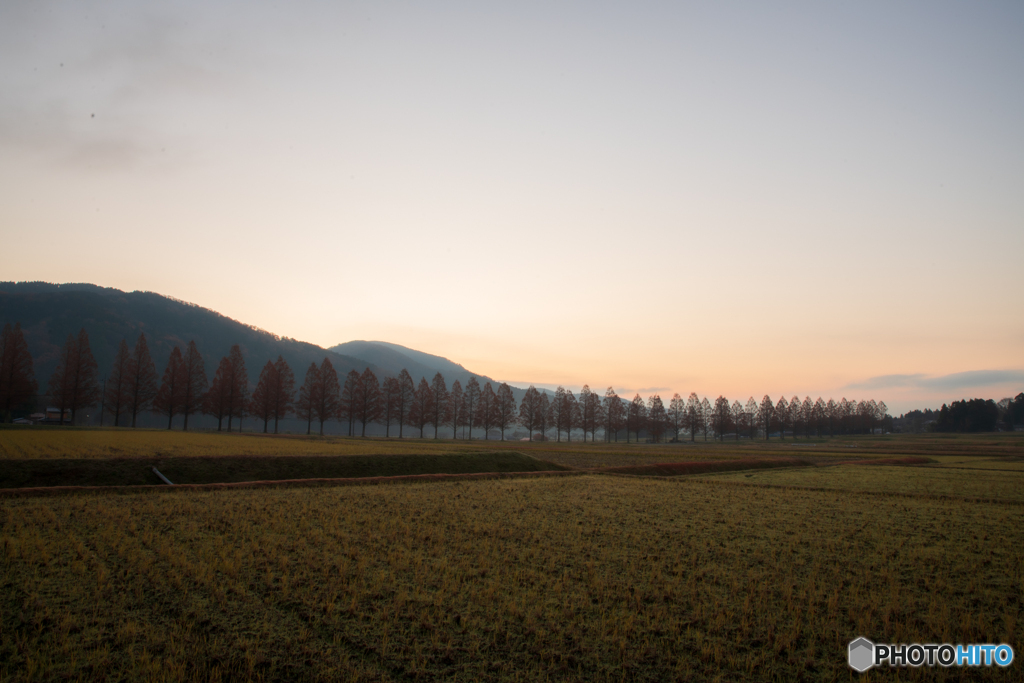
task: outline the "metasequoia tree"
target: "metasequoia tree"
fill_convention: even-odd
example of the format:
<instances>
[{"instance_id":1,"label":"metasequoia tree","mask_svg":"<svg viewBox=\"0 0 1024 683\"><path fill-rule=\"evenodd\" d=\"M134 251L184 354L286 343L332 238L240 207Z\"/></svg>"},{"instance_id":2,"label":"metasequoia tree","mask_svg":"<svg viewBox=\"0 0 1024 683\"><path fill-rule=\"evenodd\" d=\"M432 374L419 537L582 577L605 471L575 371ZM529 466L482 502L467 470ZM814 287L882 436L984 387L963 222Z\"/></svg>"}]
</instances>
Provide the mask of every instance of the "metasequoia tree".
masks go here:
<instances>
[{"instance_id":1,"label":"metasequoia tree","mask_svg":"<svg viewBox=\"0 0 1024 683\"><path fill-rule=\"evenodd\" d=\"M274 395L277 382L277 369L273 361L268 360L261 372L255 388L252 393L251 399L249 403L249 411L264 422L263 433L267 433L269 421L274 416Z\"/></svg>"},{"instance_id":2,"label":"metasequoia tree","mask_svg":"<svg viewBox=\"0 0 1024 683\"><path fill-rule=\"evenodd\" d=\"M586 436L588 432L593 430L596 421L595 406L593 399L596 395L589 387L589 385L584 385L579 395L578 399L580 418L579 425L583 432L583 440L586 441Z\"/></svg>"},{"instance_id":3,"label":"metasequoia tree","mask_svg":"<svg viewBox=\"0 0 1024 683\"><path fill-rule=\"evenodd\" d=\"M789 425L789 403L783 395L775 404L774 415L775 425L778 427L780 440L784 440L785 432Z\"/></svg>"},{"instance_id":4,"label":"metasequoia tree","mask_svg":"<svg viewBox=\"0 0 1024 683\"><path fill-rule=\"evenodd\" d=\"M883 401L879 401L876 405L875 419L880 423L881 432L884 433L885 429L887 413L887 406Z\"/></svg>"},{"instance_id":5,"label":"metasequoia tree","mask_svg":"<svg viewBox=\"0 0 1024 683\"><path fill-rule=\"evenodd\" d=\"M476 411L475 422L482 427L485 440L489 440L489 431L495 424L497 420L496 413L496 406L497 398L490 382L486 382L482 389Z\"/></svg>"},{"instance_id":6,"label":"metasequoia tree","mask_svg":"<svg viewBox=\"0 0 1024 683\"><path fill-rule=\"evenodd\" d=\"M802 403L798 396L793 396L789 402L788 423L794 439L796 439L799 429L801 428L802 416L801 412L802 408Z\"/></svg>"},{"instance_id":7,"label":"metasequoia tree","mask_svg":"<svg viewBox=\"0 0 1024 683\"><path fill-rule=\"evenodd\" d=\"M471 440L475 421L477 406L480 400L480 395L481 389L477 379L471 376L467 383L464 392L465 411L464 416L465 423L468 427L468 439Z\"/></svg>"},{"instance_id":8,"label":"metasequoia tree","mask_svg":"<svg viewBox=\"0 0 1024 683\"><path fill-rule=\"evenodd\" d=\"M763 427L765 434L765 439L769 441L771 428L774 417L774 407L770 397L766 394L763 398L759 406L757 415L759 424Z\"/></svg>"},{"instance_id":9,"label":"metasequoia tree","mask_svg":"<svg viewBox=\"0 0 1024 683\"><path fill-rule=\"evenodd\" d=\"M840 426L842 434L848 434L851 428L852 418L856 408L856 401L851 402L844 397L840 400L838 409Z\"/></svg>"},{"instance_id":10,"label":"metasequoia tree","mask_svg":"<svg viewBox=\"0 0 1024 683\"><path fill-rule=\"evenodd\" d=\"M667 411L667 418L669 426L673 433L673 440L677 442L680 440L680 436L685 424L686 404L684 399L676 392L670 401L669 407Z\"/></svg>"},{"instance_id":11,"label":"metasequoia tree","mask_svg":"<svg viewBox=\"0 0 1024 683\"><path fill-rule=\"evenodd\" d=\"M379 421L382 413L381 394L379 381L368 366L360 376L357 385L357 399L356 404L357 416L361 424L361 436L365 438L367 424Z\"/></svg>"},{"instance_id":12,"label":"metasequoia tree","mask_svg":"<svg viewBox=\"0 0 1024 683\"><path fill-rule=\"evenodd\" d=\"M683 421L684 426L690 434L691 442L695 442L695 435L700 428L701 406L701 400L695 392L691 392L686 402Z\"/></svg>"},{"instance_id":13,"label":"metasequoia tree","mask_svg":"<svg viewBox=\"0 0 1024 683\"><path fill-rule=\"evenodd\" d=\"M347 435L351 437L354 436L354 423L357 411L356 404L360 376L358 372L353 369L347 375L341 391L340 400L339 418L343 421L347 420L348 424L348 430Z\"/></svg>"},{"instance_id":14,"label":"metasequoia tree","mask_svg":"<svg viewBox=\"0 0 1024 683\"><path fill-rule=\"evenodd\" d=\"M724 435L728 430L730 426L731 411L729 401L724 396L720 395L716 400L712 408L712 420L714 432L719 441L723 441Z\"/></svg>"},{"instance_id":15,"label":"metasequoia tree","mask_svg":"<svg viewBox=\"0 0 1024 683\"><path fill-rule=\"evenodd\" d=\"M319 375L319 368L315 362L311 362L299 391L296 403L296 412L298 417L307 420L307 435L311 434L312 423L316 415L317 406L320 401L319 393L322 388Z\"/></svg>"},{"instance_id":16,"label":"metasequoia tree","mask_svg":"<svg viewBox=\"0 0 1024 683\"><path fill-rule=\"evenodd\" d=\"M622 401L610 385L605 394L603 401L603 409L605 420L605 431L606 441L610 442L613 436L617 442L618 432L622 427L625 422L625 408Z\"/></svg>"},{"instance_id":17,"label":"metasequoia tree","mask_svg":"<svg viewBox=\"0 0 1024 683\"><path fill-rule=\"evenodd\" d=\"M71 424L75 423L76 412L80 409L98 403L100 391L97 381L97 365L90 348L88 336L83 327L77 335L69 335L61 352L57 368L51 378L49 386L49 394L61 411L60 423L64 424L64 410L71 410Z\"/></svg>"},{"instance_id":18,"label":"metasequoia tree","mask_svg":"<svg viewBox=\"0 0 1024 683\"><path fill-rule=\"evenodd\" d=\"M747 426L750 431L750 438L755 440L758 427L758 403L751 395L744 406L745 418Z\"/></svg>"},{"instance_id":19,"label":"metasequoia tree","mask_svg":"<svg viewBox=\"0 0 1024 683\"><path fill-rule=\"evenodd\" d=\"M820 396L815 402L813 408L813 425L814 435L819 438L822 434L822 430L824 426L826 418L826 405Z\"/></svg>"},{"instance_id":20,"label":"metasequoia tree","mask_svg":"<svg viewBox=\"0 0 1024 683\"><path fill-rule=\"evenodd\" d=\"M11 420L13 410L17 407L25 405L32 401L37 389L33 368L33 362L19 322L12 327L8 322L4 327L0 336L0 421Z\"/></svg>"},{"instance_id":21,"label":"metasequoia tree","mask_svg":"<svg viewBox=\"0 0 1024 683\"><path fill-rule=\"evenodd\" d=\"M222 357L212 380L204 402L203 412L218 419L218 431L222 431L223 418L228 414L230 364L228 357Z\"/></svg>"},{"instance_id":22,"label":"metasequoia tree","mask_svg":"<svg viewBox=\"0 0 1024 683\"><path fill-rule=\"evenodd\" d=\"M318 374L319 388L317 395L318 400L315 406L315 417L319 422L319 435L323 436L324 422L337 415L341 405L339 380L335 369L329 358L325 357L320 366Z\"/></svg>"},{"instance_id":23,"label":"metasequoia tree","mask_svg":"<svg viewBox=\"0 0 1024 683\"><path fill-rule=\"evenodd\" d=\"M566 428L568 405L566 394L566 390L562 386L558 386L551 401L547 421L556 429L556 441L560 442L561 432Z\"/></svg>"},{"instance_id":24,"label":"metasequoia tree","mask_svg":"<svg viewBox=\"0 0 1024 683\"><path fill-rule=\"evenodd\" d=\"M596 440L596 429L604 423L605 416L601 396L596 392L592 392L588 398L587 403L590 407L589 409L592 413L592 420L590 425L591 437L592 442Z\"/></svg>"},{"instance_id":25,"label":"metasequoia tree","mask_svg":"<svg viewBox=\"0 0 1024 683\"><path fill-rule=\"evenodd\" d=\"M800 405L799 424L805 438L810 438L814 420L814 405L809 396L805 396L804 400Z\"/></svg>"},{"instance_id":26,"label":"metasequoia tree","mask_svg":"<svg viewBox=\"0 0 1024 683\"><path fill-rule=\"evenodd\" d=\"M63 425L66 412L69 404L71 391L71 379L73 372L73 368L77 362L77 341L73 335L69 334L59 356L57 367L50 378L47 395L50 401L58 408L60 417L60 424Z\"/></svg>"},{"instance_id":27,"label":"metasequoia tree","mask_svg":"<svg viewBox=\"0 0 1024 683\"><path fill-rule=\"evenodd\" d=\"M412 378L408 370L404 369L400 372L398 379L399 385L398 387L399 391L396 397L396 411L399 424L399 438L402 438L404 434L404 425L408 418L408 414L415 396L415 386Z\"/></svg>"},{"instance_id":28,"label":"metasequoia tree","mask_svg":"<svg viewBox=\"0 0 1024 683\"><path fill-rule=\"evenodd\" d=\"M647 414L645 403L638 393L637 393L627 407L627 418L626 431L627 443L630 443L630 429L636 434L636 441L639 442L640 438L640 431L644 428Z\"/></svg>"},{"instance_id":29,"label":"metasequoia tree","mask_svg":"<svg viewBox=\"0 0 1024 683\"><path fill-rule=\"evenodd\" d=\"M144 333L140 333L131 355L131 360L127 370L128 374L128 393L126 399L126 412L131 413L131 426L135 428L138 414L151 408L157 392L157 378L155 365L150 354Z\"/></svg>"},{"instance_id":30,"label":"metasequoia tree","mask_svg":"<svg viewBox=\"0 0 1024 683\"><path fill-rule=\"evenodd\" d=\"M278 433L279 420L285 418L292 412L294 403L295 383L293 371L280 354L278 360L274 363L275 369L273 391L273 413L275 424L274 434Z\"/></svg>"},{"instance_id":31,"label":"metasequoia tree","mask_svg":"<svg viewBox=\"0 0 1024 683\"><path fill-rule=\"evenodd\" d=\"M439 438L439 427L446 423L448 419L449 403L449 396L444 377L439 371L434 377L430 385L432 404L431 402L432 413L429 418L433 425L435 439Z\"/></svg>"},{"instance_id":32,"label":"metasequoia tree","mask_svg":"<svg viewBox=\"0 0 1024 683\"><path fill-rule=\"evenodd\" d=\"M662 400L657 393L649 397L647 408L647 416L648 430L654 443L659 443L669 425L668 415Z\"/></svg>"},{"instance_id":33,"label":"metasequoia tree","mask_svg":"<svg viewBox=\"0 0 1024 683\"><path fill-rule=\"evenodd\" d=\"M460 381L455 380L452 385L448 397L448 405L445 411L445 416L448 423L452 426L453 432L453 439L457 439L458 435L457 431L459 426L463 426L466 422L465 416L466 410L465 399Z\"/></svg>"},{"instance_id":34,"label":"metasequoia tree","mask_svg":"<svg viewBox=\"0 0 1024 683\"><path fill-rule=\"evenodd\" d=\"M431 419L435 414L434 398L432 388L427 382L425 378L422 378L416 389L409 413L408 420L411 426L419 429L419 435L422 440L425 425L429 424ZM436 427L435 429L435 439L436 437Z\"/></svg>"},{"instance_id":35,"label":"metasequoia tree","mask_svg":"<svg viewBox=\"0 0 1024 683\"><path fill-rule=\"evenodd\" d=\"M566 410L565 423L567 437L567 441L571 443L571 438L573 430L579 427L582 419L580 406L574 394L569 390L567 390L565 400L567 404Z\"/></svg>"},{"instance_id":36,"label":"metasequoia tree","mask_svg":"<svg viewBox=\"0 0 1024 683\"><path fill-rule=\"evenodd\" d=\"M205 393L208 386L208 381L205 371L205 365L194 341L191 340L183 357L182 368L182 395L181 412L184 418L183 430L187 432L189 415L199 411L202 407Z\"/></svg>"},{"instance_id":37,"label":"metasequoia tree","mask_svg":"<svg viewBox=\"0 0 1024 683\"><path fill-rule=\"evenodd\" d=\"M226 412L228 420L227 430L231 432L233 417L239 417L239 431L241 431L241 421L245 414L248 403L249 391L248 376L244 358L239 345L235 344L231 348L227 357L229 369L225 379L226 383Z\"/></svg>"},{"instance_id":38,"label":"metasequoia tree","mask_svg":"<svg viewBox=\"0 0 1024 683\"><path fill-rule=\"evenodd\" d=\"M529 439L533 441L534 430L541 422L541 418L539 414L542 409L540 397L542 395L537 391L533 385L530 385L520 403L518 420L519 424L526 428L529 433Z\"/></svg>"},{"instance_id":39,"label":"metasequoia tree","mask_svg":"<svg viewBox=\"0 0 1024 683\"><path fill-rule=\"evenodd\" d=\"M385 425L386 431L385 437L390 438L390 429L391 425L397 418L397 399L399 391L399 386L398 379L393 377L386 377L381 384L381 402L383 410L382 415L382 420Z\"/></svg>"},{"instance_id":40,"label":"metasequoia tree","mask_svg":"<svg viewBox=\"0 0 1024 683\"><path fill-rule=\"evenodd\" d=\"M704 397L701 402L701 424L705 443L708 439L708 432L711 426L712 406L707 397Z\"/></svg>"},{"instance_id":41,"label":"metasequoia tree","mask_svg":"<svg viewBox=\"0 0 1024 683\"><path fill-rule=\"evenodd\" d=\"M501 440L503 441L505 437L505 431L515 424L516 419L517 405L510 387L507 383L502 383L498 390L496 398L495 417L495 425L501 432Z\"/></svg>"},{"instance_id":42,"label":"metasequoia tree","mask_svg":"<svg viewBox=\"0 0 1024 683\"><path fill-rule=\"evenodd\" d=\"M837 418L839 410L838 411L838 406L834 400L830 398L826 405L825 416L829 432L830 438L834 436L834 432L838 421Z\"/></svg>"},{"instance_id":43,"label":"metasequoia tree","mask_svg":"<svg viewBox=\"0 0 1024 683\"><path fill-rule=\"evenodd\" d=\"M747 430L746 415L743 405L737 400L731 405L731 420L733 425L735 440L739 441L741 433Z\"/></svg>"},{"instance_id":44,"label":"metasequoia tree","mask_svg":"<svg viewBox=\"0 0 1024 683\"><path fill-rule=\"evenodd\" d=\"M172 428L173 418L176 414L180 413L183 400L182 366L184 361L180 348L175 346L172 350L164 373L160 387L153 402L153 411L168 415L168 430Z\"/></svg>"},{"instance_id":45,"label":"metasequoia tree","mask_svg":"<svg viewBox=\"0 0 1024 683\"><path fill-rule=\"evenodd\" d=\"M547 393L540 393L539 406L538 404L537 416L539 423L538 428L543 440L548 438L546 433L550 425L549 421L550 409L550 400Z\"/></svg>"},{"instance_id":46,"label":"metasequoia tree","mask_svg":"<svg viewBox=\"0 0 1024 683\"><path fill-rule=\"evenodd\" d=\"M861 403L858 407L858 415L860 418L860 428L868 433L873 433L875 423L877 419L877 404L872 398Z\"/></svg>"}]
</instances>

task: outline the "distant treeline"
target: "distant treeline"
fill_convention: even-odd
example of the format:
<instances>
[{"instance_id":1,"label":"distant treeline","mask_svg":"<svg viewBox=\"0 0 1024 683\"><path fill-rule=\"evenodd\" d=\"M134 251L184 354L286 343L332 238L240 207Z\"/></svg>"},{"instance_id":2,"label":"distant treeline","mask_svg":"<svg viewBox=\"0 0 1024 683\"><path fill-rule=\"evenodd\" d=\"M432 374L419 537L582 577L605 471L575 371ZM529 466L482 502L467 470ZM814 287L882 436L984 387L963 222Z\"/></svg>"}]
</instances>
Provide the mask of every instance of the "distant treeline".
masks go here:
<instances>
[{"instance_id":1,"label":"distant treeline","mask_svg":"<svg viewBox=\"0 0 1024 683\"><path fill-rule=\"evenodd\" d=\"M233 431L245 418L254 418L264 431L277 433L281 419L293 417L306 422L307 433L323 433L325 423L334 419L346 426L348 436L366 435L367 425L381 424L386 434L440 437L441 430L449 430L453 438L471 438L475 430L504 439L508 430L524 427L531 438L596 438L599 430L605 440L694 440L786 437L865 433L892 428L885 402L786 398L729 402L723 395L712 401L692 393L685 399L676 393L666 404L659 395L621 399L610 386L602 396L585 385L578 395L559 386L552 396L531 386L518 405L508 384L480 383L474 378L448 386L441 372L416 382L407 370L381 380L368 368L361 373L352 369L341 382L329 359L311 363L297 392L294 373L282 357L266 361L252 390L242 352L236 343L220 362L211 381L207 376L203 359L195 343L173 349L160 381L143 333L132 346L122 339L101 392L97 365L85 329L68 336L45 395L57 412L59 424L68 416L72 424L81 409L98 405L115 426L136 426L140 413L152 412L166 417L169 430L179 417L182 429L188 429L189 416L204 414L216 418L219 430ZM39 392L32 371L32 359L19 326L7 324L2 332L2 372L0 378L0 410L5 418L32 408Z\"/></svg>"},{"instance_id":2,"label":"distant treeline","mask_svg":"<svg viewBox=\"0 0 1024 683\"><path fill-rule=\"evenodd\" d=\"M1005 398L998 402L988 399L977 399L954 401L950 405L943 404L939 410L913 410L893 420L895 430L908 433L939 432L987 432L999 429L1011 431L1024 423L1024 392L1013 398Z\"/></svg>"}]
</instances>

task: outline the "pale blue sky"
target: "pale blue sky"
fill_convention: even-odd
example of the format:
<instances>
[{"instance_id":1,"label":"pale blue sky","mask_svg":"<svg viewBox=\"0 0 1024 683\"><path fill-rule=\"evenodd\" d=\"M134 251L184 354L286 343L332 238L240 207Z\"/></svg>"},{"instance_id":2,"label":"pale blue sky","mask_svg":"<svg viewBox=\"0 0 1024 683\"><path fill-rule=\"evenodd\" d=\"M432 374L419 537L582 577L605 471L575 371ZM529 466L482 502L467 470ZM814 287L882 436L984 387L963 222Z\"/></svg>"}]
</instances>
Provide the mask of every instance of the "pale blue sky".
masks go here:
<instances>
[{"instance_id":1,"label":"pale blue sky","mask_svg":"<svg viewBox=\"0 0 1024 683\"><path fill-rule=\"evenodd\" d=\"M79 281L172 294L281 334L327 345L351 339L384 339L445 356L497 378L591 386L660 387L718 395L838 394L868 387L894 407L961 397L941 383L870 384L870 378L1024 370L1024 309L1020 296L1024 222L1024 6L1017 2L721 3L235 3L15 2L0 4L0 229L7 253L1 278ZM956 389L1000 399L1013 380Z\"/></svg>"}]
</instances>

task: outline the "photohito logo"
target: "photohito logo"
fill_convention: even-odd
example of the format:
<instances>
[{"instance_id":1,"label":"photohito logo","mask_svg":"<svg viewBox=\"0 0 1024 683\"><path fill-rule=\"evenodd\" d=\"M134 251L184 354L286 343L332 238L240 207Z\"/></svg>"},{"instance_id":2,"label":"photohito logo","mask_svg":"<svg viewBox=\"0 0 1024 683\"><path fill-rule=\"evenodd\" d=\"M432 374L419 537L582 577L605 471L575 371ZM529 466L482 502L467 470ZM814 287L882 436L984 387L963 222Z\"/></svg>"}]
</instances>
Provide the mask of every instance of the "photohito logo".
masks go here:
<instances>
[{"instance_id":1,"label":"photohito logo","mask_svg":"<svg viewBox=\"0 0 1024 683\"><path fill-rule=\"evenodd\" d=\"M848 643L848 662L850 667L859 672L863 672L874 666L879 666L884 662L888 662L889 666L966 666L996 666L1005 667L1011 664L1014 658L1013 648L1006 644L973 644L969 645L935 644L876 644L862 636Z\"/></svg>"}]
</instances>

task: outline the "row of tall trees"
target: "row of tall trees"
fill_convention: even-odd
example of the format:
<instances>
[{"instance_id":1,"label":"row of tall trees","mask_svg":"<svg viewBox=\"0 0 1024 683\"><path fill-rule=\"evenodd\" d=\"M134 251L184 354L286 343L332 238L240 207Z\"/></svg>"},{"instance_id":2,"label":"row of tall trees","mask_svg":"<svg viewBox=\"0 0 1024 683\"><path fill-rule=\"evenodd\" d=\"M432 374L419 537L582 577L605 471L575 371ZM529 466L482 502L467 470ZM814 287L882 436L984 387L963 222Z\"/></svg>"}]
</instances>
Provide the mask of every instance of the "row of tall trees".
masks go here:
<instances>
[{"instance_id":1,"label":"row of tall trees","mask_svg":"<svg viewBox=\"0 0 1024 683\"><path fill-rule=\"evenodd\" d=\"M341 389L337 412L339 419L348 424L348 435L353 436L358 422L361 435L365 435L367 425L377 423L384 425L386 437L396 427L399 438L403 436L407 426L422 438L428 426L432 427L433 437L438 439L442 429L450 427L454 438L471 436L474 429L482 429L486 440L494 429L498 431L502 440L516 422L516 403L510 386L504 382L495 389L489 381L482 386L474 376L469 379L464 388L458 379L449 388L442 374L437 372L429 384L424 376L417 385L408 371L403 369L397 377L386 377L382 383L369 368L360 373L350 370Z\"/></svg>"},{"instance_id":2,"label":"row of tall trees","mask_svg":"<svg viewBox=\"0 0 1024 683\"><path fill-rule=\"evenodd\" d=\"M640 439L642 433L655 442L668 438L678 441L687 433L691 441L697 438L756 437L762 433L767 440L771 435L818 436L872 431L887 419L887 406L881 401L818 400L781 397L776 403L767 395L758 403L752 396L745 404L720 396L712 403L692 392L687 400L675 393L666 406L659 394L652 395L645 401L638 393L629 402L621 398L609 387L603 398L584 385L578 398L560 386L551 398L530 386L519 409L519 423L531 432L545 437L552 429L558 441L564 434L569 441L575 429L581 432L585 440L588 433L594 441L598 427L603 429L606 440L616 439L623 433L627 442Z\"/></svg>"},{"instance_id":3,"label":"row of tall trees","mask_svg":"<svg viewBox=\"0 0 1024 683\"><path fill-rule=\"evenodd\" d=\"M281 419L293 416L305 421L310 434L315 422L321 435L325 423L333 419L347 425L347 434L365 436L368 424L381 424L389 437L393 428L401 438L407 428L422 437L429 426L435 439L448 427L456 439L482 429L485 439L496 430L504 440L507 431L521 425L534 437L572 440L574 432L594 441L599 429L607 440L639 440L642 434L653 441L727 437L816 436L871 431L888 419L884 402L787 398L731 402L722 395L713 402L692 392L686 400L676 393L666 405L658 395L623 400L609 387L602 397L585 385L578 396L560 386L551 396L530 386L518 405L508 384L495 387L471 377L464 386L457 380L449 388L441 372L416 384L407 369L381 382L370 369L349 372L342 383L328 358L310 365L296 396L294 373L282 356L265 364L251 393L244 357L237 344L220 360L212 382L207 379L204 361L194 341L172 350L160 383L143 333L131 347L122 339L101 396L96 365L85 329L67 338L47 392L62 417L69 411L73 423L78 409L100 403L115 425L136 425L139 414L150 411L166 416L169 429L179 415L187 431L190 416L200 413L216 417L219 431L252 416L277 433ZM5 325L0 342L0 409L9 415L13 407L30 400L36 389L31 360L20 326Z\"/></svg>"}]
</instances>

